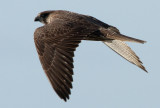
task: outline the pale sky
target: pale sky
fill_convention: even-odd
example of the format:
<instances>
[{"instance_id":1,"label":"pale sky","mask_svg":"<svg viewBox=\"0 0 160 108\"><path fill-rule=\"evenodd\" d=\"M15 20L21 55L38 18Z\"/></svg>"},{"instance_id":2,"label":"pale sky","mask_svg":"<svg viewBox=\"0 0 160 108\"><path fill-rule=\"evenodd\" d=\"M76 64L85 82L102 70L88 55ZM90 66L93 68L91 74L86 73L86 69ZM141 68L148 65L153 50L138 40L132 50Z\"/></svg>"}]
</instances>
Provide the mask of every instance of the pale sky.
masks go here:
<instances>
[{"instance_id":1,"label":"pale sky","mask_svg":"<svg viewBox=\"0 0 160 108\"><path fill-rule=\"evenodd\" d=\"M0 25L0 47L1 51L0 56L0 64L1 68L0 75L0 108L160 108L160 73L159 69L160 65L160 41L160 0L99 0L96 1L90 0L24 0L0 0L0 14L1 12ZM33 34L36 28L37 28L43 25L34 21L34 19L38 13L47 10L67 10L79 13L93 16L104 22L117 27L121 32L123 34L147 41L146 44L129 43L129 45L136 53L140 57L149 73L148 74L139 68L125 60L111 50L101 42L83 41L77 49L75 53L74 62L75 67L73 79L74 79L72 92L69 101L65 102L59 98L52 88L42 68L34 45Z\"/></svg>"}]
</instances>

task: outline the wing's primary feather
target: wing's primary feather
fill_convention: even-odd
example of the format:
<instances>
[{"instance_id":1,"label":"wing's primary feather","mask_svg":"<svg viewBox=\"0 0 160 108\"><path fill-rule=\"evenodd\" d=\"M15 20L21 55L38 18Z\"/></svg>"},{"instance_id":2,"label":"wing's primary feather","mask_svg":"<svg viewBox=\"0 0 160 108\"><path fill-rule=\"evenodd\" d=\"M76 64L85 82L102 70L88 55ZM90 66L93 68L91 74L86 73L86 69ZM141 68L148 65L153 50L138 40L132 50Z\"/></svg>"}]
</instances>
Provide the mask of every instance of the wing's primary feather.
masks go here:
<instances>
[{"instance_id":1,"label":"wing's primary feather","mask_svg":"<svg viewBox=\"0 0 160 108\"><path fill-rule=\"evenodd\" d=\"M147 71L143 65L142 64L142 63L139 58L135 53L133 50L132 52L132 50L127 44L122 41L118 40L109 40L107 41L103 41L103 43L107 45L109 47L114 51L127 60L132 63L136 65L142 69L147 72Z\"/></svg>"}]
</instances>

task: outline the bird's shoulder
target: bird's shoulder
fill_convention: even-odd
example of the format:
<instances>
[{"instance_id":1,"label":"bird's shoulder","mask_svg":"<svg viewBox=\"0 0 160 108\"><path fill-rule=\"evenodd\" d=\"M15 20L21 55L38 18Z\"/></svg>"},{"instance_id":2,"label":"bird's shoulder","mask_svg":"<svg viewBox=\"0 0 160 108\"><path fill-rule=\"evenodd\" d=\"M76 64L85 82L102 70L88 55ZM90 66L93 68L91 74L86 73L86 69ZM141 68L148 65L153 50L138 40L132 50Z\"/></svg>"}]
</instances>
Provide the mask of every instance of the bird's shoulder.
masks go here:
<instances>
[{"instance_id":1,"label":"bird's shoulder","mask_svg":"<svg viewBox=\"0 0 160 108\"><path fill-rule=\"evenodd\" d=\"M78 35L86 33L87 34L92 32L96 30L98 30L99 26L96 25L87 21L82 18L81 20L79 19L80 20L67 19L60 18L56 19L52 22L36 29L34 33L34 38L37 39L50 37L54 38L52 37L58 37L62 36L64 37L68 35L68 36L71 35Z\"/></svg>"},{"instance_id":2,"label":"bird's shoulder","mask_svg":"<svg viewBox=\"0 0 160 108\"><path fill-rule=\"evenodd\" d=\"M58 35L59 36L63 35L71 31L73 24L73 23L66 22L61 20L57 20L59 21L55 21L51 23L40 27L36 29L34 33L34 37L35 39L39 39L45 37L51 37L52 36L53 37Z\"/></svg>"},{"instance_id":3,"label":"bird's shoulder","mask_svg":"<svg viewBox=\"0 0 160 108\"><path fill-rule=\"evenodd\" d=\"M35 30L34 35L34 39L38 39L43 37L44 34L45 36L44 26L40 26L42 27L39 27Z\"/></svg>"}]
</instances>

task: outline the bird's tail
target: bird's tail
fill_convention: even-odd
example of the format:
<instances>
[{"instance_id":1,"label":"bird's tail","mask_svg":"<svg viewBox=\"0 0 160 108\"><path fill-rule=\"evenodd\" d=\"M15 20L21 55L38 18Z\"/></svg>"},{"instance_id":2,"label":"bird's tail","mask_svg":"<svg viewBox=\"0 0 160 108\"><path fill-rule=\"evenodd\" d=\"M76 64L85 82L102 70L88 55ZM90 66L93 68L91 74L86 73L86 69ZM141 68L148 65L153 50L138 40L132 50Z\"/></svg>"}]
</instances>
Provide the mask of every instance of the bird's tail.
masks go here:
<instances>
[{"instance_id":1,"label":"bird's tail","mask_svg":"<svg viewBox=\"0 0 160 108\"><path fill-rule=\"evenodd\" d=\"M146 42L147 41L145 41L138 39L130 37L120 34L117 34L113 35L108 35L107 38L115 40L126 41L131 42L142 43L142 44Z\"/></svg>"},{"instance_id":2,"label":"bird's tail","mask_svg":"<svg viewBox=\"0 0 160 108\"><path fill-rule=\"evenodd\" d=\"M118 29L114 27L110 27L106 29L104 28L100 28L101 33L105 35L104 36L108 39L115 40L126 41L139 43L143 43L147 42L139 39L138 39L126 36L120 33Z\"/></svg>"}]
</instances>

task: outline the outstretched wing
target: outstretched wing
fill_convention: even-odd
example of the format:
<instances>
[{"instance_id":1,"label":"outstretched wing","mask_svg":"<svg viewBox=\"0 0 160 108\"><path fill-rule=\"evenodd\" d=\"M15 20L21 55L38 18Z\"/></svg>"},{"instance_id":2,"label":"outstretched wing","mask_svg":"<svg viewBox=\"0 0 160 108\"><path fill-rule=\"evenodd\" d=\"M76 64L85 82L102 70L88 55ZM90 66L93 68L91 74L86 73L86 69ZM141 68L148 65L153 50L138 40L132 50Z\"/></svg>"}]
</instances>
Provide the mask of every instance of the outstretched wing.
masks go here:
<instances>
[{"instance_id":1,"label":"outstretched wing","mask_svg":"<svg viewBox=\"0 0 160 108\"><path fill-rule=\"evenodd\" d=\"M103 41L104 43L105 44L109 47L114 51L127 60L132 63L136 65L142 69L147 72L147 71L143 65L142 64L142 63L139 58L135 53L133 50L132 52L132 50L127 44L122 41L118 40L109 40L107 41Z\"/></svg>"},{"instance_id":2,"label":"outstretched wing","mask_svg":"<svg viewBox=\"0 0 160 108\"><path fill-rule=\"evenodd\" d=\"M73 70L73 62L74 52L78 46L78 45L84 37L93 32L96 28L90 27L89 27L90 25L76 24L69 22L59 20L57 21L56 21L51 24L46 25L37 29L34 34L34 39L37 51L43 68L52 86L61 99L64 99L66 102L66 99L69 99L69 94L71 94L70 88L71 89L72 88L72 84L73 78L72 80ZM86 29L86 27L87 25L90 29Z\"/></svg>"}]
</instances>

